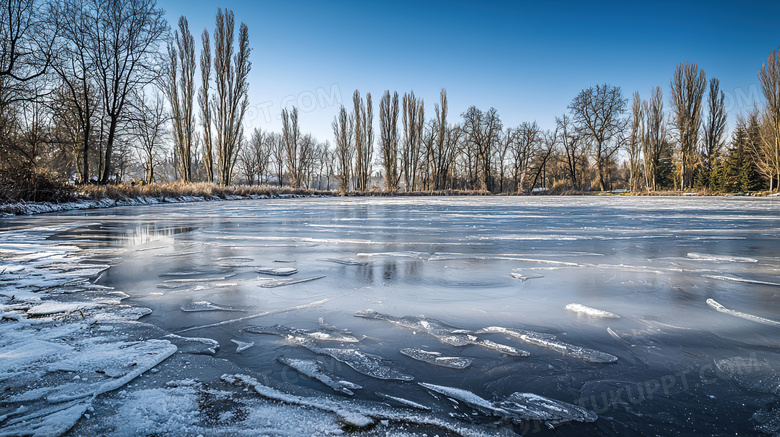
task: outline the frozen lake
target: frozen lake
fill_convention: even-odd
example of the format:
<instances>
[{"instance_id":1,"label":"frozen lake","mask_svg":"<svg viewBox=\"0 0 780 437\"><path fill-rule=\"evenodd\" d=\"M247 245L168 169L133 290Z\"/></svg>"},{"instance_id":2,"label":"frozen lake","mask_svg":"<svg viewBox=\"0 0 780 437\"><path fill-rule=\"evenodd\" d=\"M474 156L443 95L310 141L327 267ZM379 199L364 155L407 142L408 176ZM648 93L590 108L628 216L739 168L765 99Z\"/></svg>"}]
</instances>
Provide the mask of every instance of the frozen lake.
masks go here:
<instances>
[{"instance_id":1,"label":"frozen lake","mask_svg":"<svg viewBox=\"0 0 780 437\"><path fill-rule=\"evenodd\" d=\"M71 433L99 432L137 436L155 429L183 435L239 434L263 428L272 434L330 434L363 426L335 408L368 417L364 433L508 433L550 435L755 435L780 433L780 200L763 198L514 197L324 198L254 200L114 208L0 220L0 258L10 273L21 271L20 248L27 243L79 248L56 262L107 266L84 274L93 286L129 294L120 304L152 309L137 321L153 326L143 338L164 338L165 333L216 340L188 348L178 339L176 354L123 389L96 396ZM46 292L30 293L42 276L27 272L0 284L3 314L34 314L19 299L38 302ZM9 426L17 408L28 405L22 388L10 386L15 398L0 397L0 427ZM134 422L133 413L164 398L172 411ZM263 411L265 422L247 410L269 408L267 398L285 401L285 406ZM59 311L41 312L43 323L57 324ZM560 403L540 403L515 393L535 394ZM23 371L0 366L0 390L6 376ZM254 385L223 374L250 376L263 384ZM0 358L6 355L14 343L0 341ZM76 301L78 289L55 302ZM317 359L321 381L310 376ZM204 392L218 400L203 407ZM273 416L297 418L274 423Z\"/></svg>"}]
</instances>

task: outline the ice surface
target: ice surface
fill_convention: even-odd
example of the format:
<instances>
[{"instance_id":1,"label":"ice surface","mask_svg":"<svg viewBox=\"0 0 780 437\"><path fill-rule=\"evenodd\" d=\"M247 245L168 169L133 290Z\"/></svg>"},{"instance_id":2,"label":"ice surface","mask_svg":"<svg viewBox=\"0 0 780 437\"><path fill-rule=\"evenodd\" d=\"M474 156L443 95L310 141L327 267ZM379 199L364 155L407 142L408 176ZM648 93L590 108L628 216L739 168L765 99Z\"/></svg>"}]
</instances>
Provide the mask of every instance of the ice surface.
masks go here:
<instances>
[{"instance_id":1,"label":"ice surface","mask_svg":"<svg viewBox=\"0 0 780 437\"><path fill-rule=\"evenodd\" d=\"M564 356L582 360L591 363L612 363L617 362L618 358L614 355L574 345L560 341L553 335L524 330L494 326L490 326L478 331L480 333L500 333L509 335L526 343L559 353Z\"/></svg>"},{"instance_id":2,"label":"ice surface","mask_svg":"<svg viewBox=\"0 0 780 437\"><path fill-rule=\"evenodd\" d=\"M716 367L722 374L727 376L745 389L756 392L780 395L780 374L774 370L769 362L759 360L755 353L747 358L739 357L734 357L716 360L714 362Z\"/></svg>"},{"instance_id":3,"label":"ice surface","mask_svg":"<svg viewBox=\"0 0 780 437\"><path fill-rule=\"evenodd\" d=\"M401 354L407 356L416 360L439 366L457 369L463 369L467 367L471 364L472 360L471 358L459 357L451 357L443 356L440 352L428 351L416 348L405 348L400 350Z\"/></svg>"},{"instance_id":4,"label":"ice surface","mask_svg":"<svg viewBox=\"0 0 780 437\"><path fill-rule=\"evenodd\" d=\"M294 369L298 372L310 378L315 379L337 392L343 393L351 396L355 394L352 390L363 388L361 386L348 381L338 380L325 373L322 363L315 360L306 360L281 357L277 357L278 361Z\"/></svg>"},{"instance_id":5,"label":"ice surface","mask_svg":"<svg viewBox=\"0 0 780 437\"><path fill-rule=\"evenodd\" d=\"M165 206L0 220L0 428L16 430L8 422L41 411L40 421L59 411L72 412L48 422L64 428L76 423L69 435L331 435L346 432L370 435L498 434L507 430L531 434L526 425L510 424L529 404L551 424L557 421L537 398L508 395L516 390L567 401L604 414L596 425L572 424L559 430L561 435L694 435L706 428L733 435L752 431L744 419L764 409L761 432L777 433L767 401L775 399L773 377L763 366L744 374L732 372L722 357L757 353L761 363L775 367L776 323L746 325L735 317L726 318L700 304L723 284L721 303L778 321L778 308L767 285L777 283L778 204L767 199L575 197L573 198L351 198ZM329 392L315 395L319 382L294 385L268 367L285 348L271 337L253 337L257 347L239 354L230 341L256 317L268 317L264 323L344 332L317 319L359 332L360 346L351 349L381 357L378 363L431 384L473 392L511 415L476 412L439 394L440 402L424 401L424 387L393 380L372 380L342 366L337 374L367 387L348 397ZM535 357L521 361L469 348L462 353L480 357L467 369L435 371L429 364L398 356L399 349L414 348L459 357L452 347L437 348L427 332L438 328L434 319L407 332L351 316L367 306L398 315L424 314L441 320L440 340L498 348L489 339L520 347L523 340L508 333L473 331L474 326L510 326L537 330L522 332ZM113 393L50 404L47 397L74 394L128 374L122 366L49 371L49 367L76 355L111 349L102 344L128 345L151 340L169 341L180 351ZM370 418L373 425L357 431L334 413L309 406L266 399L254 391L213 381L220 374L252 374L271 387ZM318 261L307 275L328 274L328 279L292 288L258 293L258 266L302 266ZM557 311L573 301L619 312L610 334L624 341L613 343L602 327ZM181 312L182 305L205 301L229 308L253 308L246 314ZM622 351L616 366L589 365L605 357L575 349L580 346ZM290 342L314 349L324 364L334 363L316 340L300 335ZM675 375L677 384L648 396L661 375ZM194 329L201 339L165 338L166 333ZM131 294L131 306L101 287L113 287ZM371 262L363 266L326 265L328 259ZM540 282L509 278L509 271L530 278L534 272L546 275ZM719 281L747 278L741 285L756 288L755 293ZM216 358L210 355L214 338L224 345ZM167 279L203 279L162 283L176 290L154 289ZM433 409L410 412L415 407L402 401L426 404ZM25 417L24 434L39 420ZM660 316L667 325L652 322L647 330L644 321ZM680 387L680 376L690 370L687 387ZM178 228L198 229L179 235L169 233ZM296 260L294 264L270 264L274 260ZM79 411L81 402L90 403L84 416ZM212 280L235 273L230 280ZM203 380L187 386L182 380Z\"/></svg>"},{"instance_id":6,"label":"ice surface","mask_svg":"<svg viewBox=\"0 0 780 437\"><path fill-rule=\"evenodd\" d=\"M245 310L222 307L211 302L207 301L198 301L185 304L181 306L181 310L185 312L193 312L216 311L241 312L245 312Z\"/></svg>"},{"instance_id":7,"label":"ice surface","mask_svg":"<svg viewBox=\"0 0 780 437\"><path fill-rule=\"evenodd\" d=\"M774 326L780 326L780 322L768 319L758 316L737 311L729 309L725 307L713 299L709 298L705 301L709 306L718 311L727 314L737 317L763 324Z\"/></svg>"},{"instance_id":8,"label":"ice surface","mask_svg":"<svg viewBox=\"0 0 780 437\"><path fill-rule=\"evenodd\" d=\"M565 306L566 310L591 317L597 318L612 319L618 319L621 317L619 315L606 311L598 309L575 303L572 303Z\"/></svg>"},{"instance_id":9,"label":"ice surface","mask_svg":"<svg viewBox=\"0 0 780 437\"><path fill-rule=\"evenodd\" d=\"M275 276L289 276L294 274L298 272L298 270L294 268L263 268L256 270L257 273Z\"/></svg>"},{"instance_id":10,"label":"ice surface","mask_svg":"<svg viewBox=\"0 0 780 437\"><path fill-rule=\"evenodd\" d=\"M263 283L258 286L266 288L273 288L291 285L308 282L323 278L326 276L322 275L318 276L304 278L292 279L286 279L270 280Z\"/></svg>"},{"instance_id":11,"label":"ice surface","mask_svg":"<svg viewBox=\"0 0 780 437\"><path fill-rule=\"evenodd\" d=\"M435 337L445 344L449 344L455 346L476 345L508 355L522 357L529 356L528 352L513 347L500 344L487 340L479 338L469 331L455 328L435 319L430 319L423 316L411 316L397 317L386 314L379 313L373 310L369 309L355 313L355 316L365 318L384 320L392 323L415 331L424 332Z\"/></svg>"},{"instance_id":12,"label":"ice surface","mask_svg":"<svg viewBox=\"0 0 780 437\"><path fill-rule=\"evenodd\" d=\"M283 313L316 306L321 305L331 300L332 299L323 299L311 303L299 305L287 308L275 310L271 310L247 316L229 320L227 320L210 324L192 327L180 330L179 332L188 332L194 330L202 329L227 325L270 315Z\"/></svg>"}]
</instances>

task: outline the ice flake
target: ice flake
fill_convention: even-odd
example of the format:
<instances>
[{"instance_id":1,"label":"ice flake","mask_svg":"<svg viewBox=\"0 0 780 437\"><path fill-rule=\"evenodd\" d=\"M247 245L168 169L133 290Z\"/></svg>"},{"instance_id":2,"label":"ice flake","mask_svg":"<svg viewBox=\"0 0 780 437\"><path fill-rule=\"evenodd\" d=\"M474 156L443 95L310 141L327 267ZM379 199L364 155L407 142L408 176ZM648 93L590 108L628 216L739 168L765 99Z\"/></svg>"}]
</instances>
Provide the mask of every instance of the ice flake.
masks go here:
<instances>
[{"instance_id":1,"label":"ice flake","mask_svg":"<svg viewBox=\"0 0 780 437\"><path fill-rule=\"evenodd\" d=\"M294 268L289 268L283 267L285 268L261 268L255 271L256 273L269 275L276 276L289 276L298 273L298 270Z\"/></svg>"},{"instance_id":2,"label":"ice flake","mask_svg":"<svg viewBox=\"0 0 780 437\"><path fill-rule=\"evenodd\" d=\"M231 339L231 342L235 343L237 345L236 349L236 353L240 353L252 347L256 343L252 342L245 342L233 339Z\"/></svg>"},{"instance_id":3,"label":"ice flake","mask_svg":"<svg viewBox=\"0 0 780 437\"><path fill-rule=\"evenodd\" d=\"M591 317L597 318L610 319L618 319L621 317L619 315L606 311L594 308L579 304L573 303L565 306L566 310Z\"/></svg>"},{"instance_id":4,"label":"ice flake","mask_svg":"<svg viewBox=\"0 0 780 437\"><path fill-rule=\"evenodd\" d=\"M524 421L540 421L552 426L572 421L585 422L593 422L598 418L595 413L578 406L530 393L524 393L516 392L512 394L505 400L493 403L469 391L457 388L430 384L421 382L420 385L432 391L463 402L476 409L490 415L507 418L516 423L520 423Z\"/></svg>"},{"instance_id":5,"label":"ice flake","mask_svg":"<svg viewBox=\"0 0 780 437\"><path fill-rule=\"evenodd\" d=\"M618 358L610 354L574 345L560 341L553 335L530 331L494 326L481 329L478 333L500 333L509 335L526 343L559 353L564 356L582 360L591 363L612 363L617 362Z\"/></svg>"},{"instance_id":6,"label":"ice flake","mask_svg":"<svg viewBox=\"0 0 780 437\"><path fill-rule=\"evenodd\" d=\"M198 301L182 305L181 310L185 312L192 312L215 311L242 312L246 310L235 309L226 307L222 307L212 303L208 301Z\"/></svg>"},{"instance_id":7,"label":"ice flake","mask_svg":"<svg viewBox=\"0 0 780 437\"><path fill-rule=\"evenodd\" d=\"M266 288L273 288L303 283L320 279L324 278L326 276L323 275L319 276L295 279L286 279L270 280L263 283L258 286Z\"/></svg>"},{"instance_id":8,"label":"ice flake","mask_svg":"<svg viewBox=\"0 0 780 437\"><path fill-rule=\"evenodd\" d=\"M757 263L759 261L757 259L744 257L732 256L722 256L705 254L695 253L688 253L687 257L691 259L706 261L729 262L753 263Z\"/></svg>"},{"instance_id":9,"label":"ice flake","mask_svg":"<svg viewBox=\"0 0 780 437\"><path fill-rule=\"evenodd\" d=\"M257 334L271 334L289 337L301 337L313 340L321 341L344 342L355 343L359 340L352 335L341 331L321 329L322 330L313 330L294 328L278 325L271 326L251 326L244 329L247 332Z\"/></svg>"},{"instance_id":10,"label":"ice flake","mask_svg":"<svg viewBox=\"0 0 780 437\"><path fill-rule=\"evenodd\" d=\"M348 259L326 258L320 260L339 264L349 266L365 266L369 264L368 262Z\"/></svg>"},{"instance_id":11,"label":"ice flake","mask_svg":"<svg viewBox=\"0 0 780 437\"><path fill-rule=\"evenodd\" d=\"M450 357L444 356L439 352L426 351L418 348L405 348L400 350L400 353L416 360L444 367L459 369L463 369L467 367L471 364L472 360L471 358L457 357Z\"/></svg>"},{"instance_id":12,"label":"ice flake","mask_svg":"<svg viewBox=\"0 0 780 437\"><path fill-rule=\"evenodd\" d=\"M455 328L435 319L431 319L421 316L411 316L397 317L381 313L368 309L355 314L356 317L384 320L411 330L423 332L433 336L443 343L455 346L476 345L508 355L520 357L525 357L529 355L528 352L509 346L500 344L487 340L479 338L470 331Z\"/></svg>"},{"instance_id":13,"label":"ice flake","mask_svg":"<svg viewBox=\"0 0 780 437\"><path fill-rule=\"evenodd\" d=\"M343 393L351 396L355 394L352 390L363 388L361 386L347 381L337 380L325 373L321 362L314 360L309 360L295 359L283 357L277 357L278 361L292 368L303 375L316 380L333 389L334 391Z\"/></svg>"},{"instance_id":14,"label":"ice flake","mask_svg":"<svg viewBox=\"0 0 780 437\"><path fill-rule=\"evenodd\" d=\"M701 275L704 277L720 280L734 282L751 284L775 286L780 287L780 283L771 282L748 279L730 276L714 275Z\"/></svg>"},{"instance_id":15,"label":"ice flake","mask_svg":"<svg viewBox=\"0 0 780 437\"><path fill-rule=\"evenodd\" d=\"M430 407L420 404L416 402L395 396L393 396L380 392L375 392L376 395L384 399L393 401L404 406L422 410L430 411L431 409Z\"/></svg>"},{"instance_id":16,"label":"ice flake","mask_svg":"<svg viewBox=\"0 0 780 437\"><path fill-rule=\"evenodd\" d=\"M722 305L713 299L709 298L705 301L709 306L718 311L727 314L737 317L756 322L772 326L780 326L780 322L768 319L758 316L733 310L727 308Z\"/></svg>"}]
</instances>

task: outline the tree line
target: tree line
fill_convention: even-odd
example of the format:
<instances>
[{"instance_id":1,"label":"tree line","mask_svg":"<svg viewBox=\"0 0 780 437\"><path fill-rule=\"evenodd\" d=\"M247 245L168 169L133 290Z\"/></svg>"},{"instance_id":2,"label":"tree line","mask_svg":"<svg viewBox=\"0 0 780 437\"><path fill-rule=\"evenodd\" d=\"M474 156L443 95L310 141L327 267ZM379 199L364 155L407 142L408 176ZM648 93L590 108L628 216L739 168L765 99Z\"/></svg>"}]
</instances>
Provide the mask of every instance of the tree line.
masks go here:
<instances>
[{"instance_id":1,"label":"tree line","mask_svg":"<svg viewBox=\"0 0 780 437\"><path fill-rule=\"evenodd\" d=\"M619 86L599 84L578 93L550 129L543 129L533 120L506 127L497 110L470 107L454 118L449 114L446 89L432 108L412 92L384 92L376 106L371 93L354 92L351 103L340 107L331 124L333 139L323 142L302 131L297 107L283 108L281 133L262 130L244 131L251 66L249 32L244 22L237 29L233 11L217 9L213 30L203 29L198 44L183 15L172 31L154 0L2 0L0 71L0 171L29 167L76 180L110 184L141 173L146 180L206 181L226 185L235 183L288 185L299 188L397 192L457 190L478 190L493 193L527 193L541 190L570 191L626 189L631 191L688 190L737 191L776 190L780 181L780 57L773 50L757 74L766 104L736 117L729 136L724 93L717 78L708 78L695 63L679 64L672 74L668 87L655 87L645 96L635 93L628 99Z\"/></svg>"}]
</instances>

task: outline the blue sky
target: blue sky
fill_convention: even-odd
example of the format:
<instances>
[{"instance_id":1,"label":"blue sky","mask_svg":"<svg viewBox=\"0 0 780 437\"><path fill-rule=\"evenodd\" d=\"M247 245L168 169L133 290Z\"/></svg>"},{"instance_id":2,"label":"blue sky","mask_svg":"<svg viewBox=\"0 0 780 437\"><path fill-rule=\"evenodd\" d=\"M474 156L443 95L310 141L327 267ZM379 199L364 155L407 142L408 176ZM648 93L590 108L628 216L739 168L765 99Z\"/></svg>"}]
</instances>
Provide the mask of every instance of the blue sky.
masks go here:
<instances>
[{"instance_id":1,"label":"blue sky","mask_svg":"<svg viewBox=\"0 0 780 437\"><path fill-rule=\"evenodd\" d=\"M506 127L533 120L548 129L580 90L602 82L620 86L628 99L635 90L646 98L652 86L662 86L668 103L669 80L677 63L696 62L711 77L719 78L726 95L730 126L736 113L749 109L761 94L756 73L771 50L780 48L780 1L705 2L612 2L608 3L537 1L522 2L398 1L250 1L158 0L173 29L180 15L186 15L197 42L204 27L212 33L217 6L233 10L237 21L248 24L253 67L250 79L250 106L246 127L280 130L279 113L283 105L298 104L302 129L320 139L333 141L330 124L341 102L349 107L353 90L372 93L376 109L383 90L403 92L412 90L426 101L426 115L431 116L441 88L447 88L451 123L472 104L482 109L497 108Z\"/></svg>"}]
</instances>

